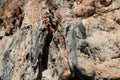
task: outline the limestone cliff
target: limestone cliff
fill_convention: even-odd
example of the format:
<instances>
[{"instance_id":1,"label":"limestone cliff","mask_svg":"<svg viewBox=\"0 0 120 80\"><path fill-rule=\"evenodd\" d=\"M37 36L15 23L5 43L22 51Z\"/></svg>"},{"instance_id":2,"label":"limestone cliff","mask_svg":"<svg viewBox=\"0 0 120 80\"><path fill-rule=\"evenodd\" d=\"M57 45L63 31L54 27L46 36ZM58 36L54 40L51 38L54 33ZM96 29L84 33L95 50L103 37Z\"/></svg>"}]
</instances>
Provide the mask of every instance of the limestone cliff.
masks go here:
<instances>
[{"instance_id":1,"label":"limestone cliff","mask_svg":"<svg viewBox=\"0 0 120 80\"><path fill-rule=\"evenodd\" d=\"M120 0L0 0L0 64L0 80L120 80Z\"/></svg>"}]
</instances>

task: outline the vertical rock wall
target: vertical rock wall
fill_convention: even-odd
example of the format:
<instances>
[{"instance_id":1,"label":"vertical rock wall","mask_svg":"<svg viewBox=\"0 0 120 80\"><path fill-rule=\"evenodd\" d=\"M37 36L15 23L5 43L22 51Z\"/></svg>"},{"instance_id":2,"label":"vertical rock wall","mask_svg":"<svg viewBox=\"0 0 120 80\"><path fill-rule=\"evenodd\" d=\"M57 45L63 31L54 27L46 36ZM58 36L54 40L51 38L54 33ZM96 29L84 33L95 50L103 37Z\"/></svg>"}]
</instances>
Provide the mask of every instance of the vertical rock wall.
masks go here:
<instances>
[{"instance_id":1,"label":"vertical rock wall","mask_svg":"<svg viewBox=\"0 0 120 80\"><path fill-rule=\"evenodd\" d=\"M4 1L0 0L0 64L0 80L119 80L120 78L120 35L119 37L120 31L120 0L6 0Z\"/></svg>"}]
</instances>

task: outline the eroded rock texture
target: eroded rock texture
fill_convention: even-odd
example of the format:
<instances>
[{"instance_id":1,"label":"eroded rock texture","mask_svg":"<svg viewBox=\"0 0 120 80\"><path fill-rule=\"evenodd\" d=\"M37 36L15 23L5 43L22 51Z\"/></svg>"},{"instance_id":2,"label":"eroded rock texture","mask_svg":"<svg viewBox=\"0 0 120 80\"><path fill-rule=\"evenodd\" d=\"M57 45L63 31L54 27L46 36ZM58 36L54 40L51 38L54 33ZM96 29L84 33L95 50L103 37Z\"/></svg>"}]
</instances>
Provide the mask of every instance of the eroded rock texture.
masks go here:
<instances>
[{"instance_id":1,"label":"eroded rock texture","mask_svg":"<svg viewBox=\"0 0 120 80\"><path fill-rule=\"evenodd\" d=\"M120 80L120 22L120 0L0 0L0 64L0 80Z\"/></svg>"}]
</instances>

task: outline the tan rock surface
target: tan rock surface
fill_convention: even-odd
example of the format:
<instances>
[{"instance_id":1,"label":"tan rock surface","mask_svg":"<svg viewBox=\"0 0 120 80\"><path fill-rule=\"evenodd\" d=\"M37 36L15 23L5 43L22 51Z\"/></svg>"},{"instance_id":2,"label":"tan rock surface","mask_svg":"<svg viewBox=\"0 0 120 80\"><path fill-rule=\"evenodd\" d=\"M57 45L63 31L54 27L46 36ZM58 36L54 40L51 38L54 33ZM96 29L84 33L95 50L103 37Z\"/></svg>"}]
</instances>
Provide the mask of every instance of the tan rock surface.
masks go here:
<instances>
[{"instance_id":1,"label":"tan rock surface","mask_svg":"<svg viewBox=\"0 0 120 80\"><path fill-rule=\"evenodd\" d=\"M120 80L120 22L120 0L4 0L0 0L0 64L0 80Z\"/></svg>"}]
</instances>

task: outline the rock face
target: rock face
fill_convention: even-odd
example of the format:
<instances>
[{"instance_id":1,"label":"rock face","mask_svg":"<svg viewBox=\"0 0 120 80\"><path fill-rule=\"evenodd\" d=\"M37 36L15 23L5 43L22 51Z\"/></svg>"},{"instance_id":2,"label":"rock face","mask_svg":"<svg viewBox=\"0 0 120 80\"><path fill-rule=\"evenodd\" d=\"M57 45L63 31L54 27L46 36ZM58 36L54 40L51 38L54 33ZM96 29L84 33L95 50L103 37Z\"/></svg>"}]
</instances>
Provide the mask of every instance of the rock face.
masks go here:
<instances>
[{"instance_id":1,"label":"rock face","mask_svg":"<svg viewBox=\"0 0 120 80\"><path fill-rule=\"evenodd\" d=\"M120 31L120 0L3 0L5 1L0 0L0 64L0 80L120 80L120 35L119 37Z\"/></svg>"}]
</instances>

